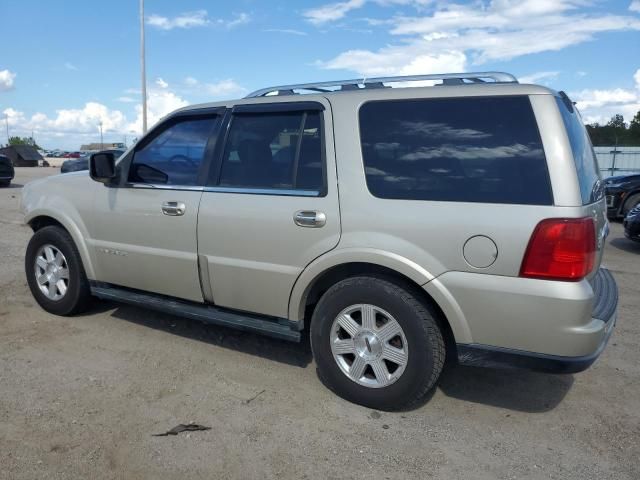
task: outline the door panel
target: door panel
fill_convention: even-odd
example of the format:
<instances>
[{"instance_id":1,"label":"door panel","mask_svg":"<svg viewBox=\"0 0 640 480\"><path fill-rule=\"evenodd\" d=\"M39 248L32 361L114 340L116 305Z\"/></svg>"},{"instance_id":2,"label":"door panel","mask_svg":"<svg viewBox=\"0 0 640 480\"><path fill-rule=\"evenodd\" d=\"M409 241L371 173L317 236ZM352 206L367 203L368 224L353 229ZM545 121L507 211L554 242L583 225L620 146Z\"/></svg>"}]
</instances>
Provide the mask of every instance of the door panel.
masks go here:
<instances>
[{"instance_id":1,"label":"door panel","mask_svg":"<svg viewBox=\"0 0 640 480\"><path fill-rule=\"evenodd\" d=\"M198 221L198 253L206 263L209 276L213 301L219 306L287 318L289 297L297 277L311 261L336 246L340 237L340 223L330 109L328 102L323 101L324 110L307 113L296 111L262 116L254 113L232 118L218 174L213 185L205 189L201 200Z\"/></svg>"},{"instance_id":2,"label":"door panel","mask_svg":"<svg viewBox=\"0 0 640 480\"><path fill-rule=\"evenodd\" d=\"M97 188L94 209L95 214L91 243L95 249L97 261L97 275L100 281L196 301L203 301L198 274L196 232L198 206L202 191L168 190L149 188ZM168 215L163 212L163 205L170 202L184 203L183 215Z\"/></svg>"},{"instance_id":3,"label":"door panel","mask_svg":"<svg viewBox=\"0 0 640 480\"><path fill-rule=\"evenodd\" d=\"M207 168L211 158L221 120L220 112L204 110L173 115L154 128L152 132L137 144L134 153L121 161L118 167L121 171L118 187L104 188L97 185L94 208L95 216L91 220L91 240L97 260L97 280L114 284L201 302L203 298L198 270L197 249L197 214Z\"/></svg>"},{"instance_id":4,"label":"door panel","mask_svg":"<svg viewBox=\"0 0 640 480\"><path fill-rule=\"evenodd\" d=\"M289 295L298 276L307 264L323 253L331 249L338 243L340 230L337 200L334 190L323 198L306 198L302 197L211 192L203 193L200 209L198 227L199 253L205 256L208 263L213 297L215 304L220 306L281 317L287 317ZM300 210L317 210L326 214L326 224L320 228L299 227L294 222L294 214Z\"/></svg>"}]
</instances>

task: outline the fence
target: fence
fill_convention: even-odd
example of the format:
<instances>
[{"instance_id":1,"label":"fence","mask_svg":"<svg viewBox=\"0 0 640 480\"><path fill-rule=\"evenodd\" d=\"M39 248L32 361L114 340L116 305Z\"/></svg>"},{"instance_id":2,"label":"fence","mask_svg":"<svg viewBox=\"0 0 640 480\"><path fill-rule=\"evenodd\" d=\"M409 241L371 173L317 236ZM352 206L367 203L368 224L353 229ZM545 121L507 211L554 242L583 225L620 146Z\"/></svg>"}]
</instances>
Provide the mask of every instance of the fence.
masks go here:
<instances>
[{"instance_id":1,"label":"fence","mask_svg":"<svg viewBox=\"0 0 640 480\"><path fill-rule=\"evenodd\" d=\"M619 175L624 175L636 173L640 173L640 147L629 147L599 146L594 148L598 161L601 173L603 178Z\"/></svg>"}]
</instances>

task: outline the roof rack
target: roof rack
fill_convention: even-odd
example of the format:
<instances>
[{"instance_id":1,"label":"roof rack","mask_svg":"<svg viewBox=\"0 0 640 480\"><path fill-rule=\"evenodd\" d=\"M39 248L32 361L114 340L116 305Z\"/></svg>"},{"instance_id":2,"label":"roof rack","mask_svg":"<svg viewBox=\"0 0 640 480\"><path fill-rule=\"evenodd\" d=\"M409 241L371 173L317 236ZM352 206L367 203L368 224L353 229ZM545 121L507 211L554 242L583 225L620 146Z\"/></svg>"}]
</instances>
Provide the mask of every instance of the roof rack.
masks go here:
<instances>
[{"instance_id":1,"label":"roof rack","mask_svg":"<svg viewBox=\"0 0 640 480\"><path fill-rule=\"evenodd\" d=\"M453 73L418 75L352 79L348 80L332 81L276 86L260 89L249 94L246 98L252 98L265 96L269 94L280 95L289 95L294 94L296 90L304 90L314 92L326 93L333 92L332 88L338 87L342 90L357 90L363 88L386 88L384 84L391 83L421 81L433 81L442 80L442 85L454 85L488 83L518 83L517 79L511 74L502 72L470 72L468 73Z\"/></svg>"}]
</instances>

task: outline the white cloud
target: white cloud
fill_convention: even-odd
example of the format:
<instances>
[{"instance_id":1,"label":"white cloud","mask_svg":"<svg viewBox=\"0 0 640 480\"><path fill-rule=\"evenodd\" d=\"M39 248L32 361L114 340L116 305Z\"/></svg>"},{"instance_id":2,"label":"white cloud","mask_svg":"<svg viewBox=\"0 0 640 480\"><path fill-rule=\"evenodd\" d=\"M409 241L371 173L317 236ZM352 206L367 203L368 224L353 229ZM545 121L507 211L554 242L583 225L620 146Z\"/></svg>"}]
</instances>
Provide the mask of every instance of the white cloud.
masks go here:
<instances>
[{"instance_id":1,"label":"white cloud","mask_svg":"<svg viewBox=\"0 0 640 480\"><path fill-rule=\"evenodd\" d=\"M265 29L264 32L275 33L292 34L290 35L306 36L307 34L308 33L300 30L290 29L281 29L273 28L271 29Z\"/></svg>"},{"instance_id":2,"label":"white cloud","mask_svg":"<svg viewBox=\"0 0 640 480\"><path fill-rule=\"evenodd\" d=\"M310 22L316 25L320 25L329 22L338 20L344 17L349 11L360 8L366 3L366 0L346 0L348 1L334 3L307 10L303 13L304 17Z\"/></svg>"},{"instance_id":3,"label":"white cloud","mask_svg":"<svg viewBox=\"0 0 640 480\"><path fill-rule=\"evenodd\" d=\"M555 71L544 71L542 72L537 72L527 75L519 77L518 79L520 83L538 83L544 80L550 80L554 79L558 76L559 72Z\"/></svg>"},{"instance_id":4,"label":"white cloud","mask_svg":"<svg viewBox=\"0 0 640 480\"><path fill-rule=\"evenodd\" d=\"M42 132L49 134L84 134L95 133L98 129L99 122L103 123L103 132L114 132L121 131L126 121L124 114L118 110L112 110L102 104L95 102L87 102L82 108L57 110L55 116L50 118L40 111L28 117L22 112L9 107L2 112L7 115L10 128L18 134L31 131Z\"/></svg>"},{"instance_id":5,"label":"white cloud","mask_svg":"<svg viewBox=\"0 0 640 480\"><path fill-rule=\"evenodd\" d=\"M250 14L242 12L236 15L231 19L213 19L209 17L207 10L206 9L183 13L175 17L171 18L163 16L157 14L153 14L147 17L146 22L149 25L167 31L178 28L187 29L197 27L204 27L210 25L215 25L224 27L230 29L249 23L251 19Z\"/></svg>"},{"instance_id":6,"label":"white cloud","mask_svg":"<svg viewBox=\"0 0 640 480\"><path fill-rule=\"evenodd\" d=\"M14 81L16 74L7 69L3 70L0 70L0 91L6 91L10 90L14 88Z\"/></svg>"},{"instance_id":7,"label":"white cloud","mask_svg":"<svg viewBox=\"0 0 640 480\"><path fill-rule=\"evenodd\" d=\"M364 50L351 50L343 53L329 62L321 64L324 68L353 70L364 76L379 76L425 74L443 72L460 72L466 69L466 57L464 53L457 51L444 52L434 55L400 47L387 47L375 52Z\"/></svg>"},{"instance_id":8,"label":"white cloud","mask_svg":"<svg viewBox=\"0 0 640 480\"><path fill-rule=\"evenodd\" d=\"M133 98L128 96L121 96L116 99L118 102L127 103L134 103L137 101Z\"/></svg>"},{"instance_id":9,"label":"white cloud","mask_svg":"<svg viewBox=\"0 0 640 480\"><path fill-rule=\"evenodd\" d=\"M581 112L586 123L605 123L615 114L622 114L627 122L640 110L640 69L638 69L633 76L634 80L634 87L630 89L619 88L611 89L584 89L570 94L571 98L576 102L578 108Z\"/></svg>"},{"instance_id":10,"label":"white cloud","mask_svg":"<svg viewBox=\"0 0 640 480\"><path fill-rule=\"evenodd\" d=\"M226 28L231 29L249 23L251 19L248 13L239 13L234 19L226 21L224 20L219 20L217 21L226 27Z\"/></svg>"},{"instance_id":11,"label":"white cloud","mask_svg":"<svg viewBox=\"0 0 640 480\"><path fill-rule=\"evenodd\" d=\"M639 12L640 14L640 0L633 0L629 6L629 10L635 12Z\"/></svg>"},{"instance_id":12,"label":"white cloud","mask_svg":"<svg viewBox=\"0 0 640 480\"><path fill-rule=\"evenodd\" d=\"M147 120L149 128L166 115L177 109L188 105L189 102L171 90L168 83L159 78L156 82L156 86L149 88L147 92ZM136 107L136 119L127 125L125 131L134 131L140 133L142 130L142 107L140 103Z\"/></svg>"},{"instance_id":13,"label":"white cloud","mask_svg":"<svg viewBox=\"0 0 640 480\"><path fill-rule=\"evenodd\" d=\"M436 3L428 11L422 10L411 16L394 16L388 19L371 21L370 24L389 29L389 33L398 37L399 41L375 51L367 50L354 50L343 52L333 59L319 64L327 68L342 68L364 74L374 71L384 71L391 74L399 74L409 68L418 59L450 58L454 62L438 62L438 67L445 67L445 71L453 71L462 64L458 59L465 58L464 65L479 65L488 61L507 60L528 54L558 50L594 39L595 35L601 32L628 30L640 30L640 19L633 16L603 14L599 11L590 11L591 2L580 0L493 0L489 1L477 1L469 4ZM311 17L308 11L303 14L313 23L320 24L342 17L355 8L352 2L344 2L314 9L315 14ZM430 59L427 64L434 64Z\"/></svg>"},{"instance_id":14,"label":"white cloud","mask_svg":"<svg viewBox=\"0 0 640 480\"><path fill-rule=\"evenodd\" d=\"M226 79L211 83L201 82L192 77L186 77L184 81L190 92L200 95L204 95L208 97L219 98L238 96L245 94L247 90L232 79Z\"/></svg>"},{"instance_id":15,"label":"white cloud","mask_svg":"<svg viewBox=\"0 0 640 480\"><path fill-rule=\"evenodd\" d=\"M155 14L149 16L145 22L149 25L164 30L171 30L175 28L184 28L184 29L196 27L205 26L210 23L206 9L192 12L187 12L179 15L173 18L166 17Z\"/></svg>"},{"instance_id":16,"label":"white cloud","mask_svg":"<svg viewBox=\"0 0 640 480\"><path fill-rule=\"evenodd\" d=\"M67 70L73 71L77 71L78 69L78 67L73 64L69 62L66 62L65 61L64 66Z\"/></svg>"}]
</instances>

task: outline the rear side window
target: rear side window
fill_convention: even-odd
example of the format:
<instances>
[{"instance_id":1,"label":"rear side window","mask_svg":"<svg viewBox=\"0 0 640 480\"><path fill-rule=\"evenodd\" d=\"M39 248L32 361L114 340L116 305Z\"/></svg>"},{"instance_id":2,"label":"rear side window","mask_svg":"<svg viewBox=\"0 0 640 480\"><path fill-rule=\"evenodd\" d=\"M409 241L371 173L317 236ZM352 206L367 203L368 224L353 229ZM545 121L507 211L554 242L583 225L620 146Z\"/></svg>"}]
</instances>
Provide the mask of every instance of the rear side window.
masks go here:
<instances>
[{"instance_id":1,"label":"rear side window","mask_svg":"<svg viewBox=\"0 0 640 480\"><path fill-rule=\"evenodd\" d=\"M475 97L384 101L369 102L362 106L359 114L362 152L368 188L373 195L380 198L540 205L550 205L553 201L545 156L536 122L529 99L525 96Z\"/></svg>"},{"instance_id":2,"label":"rear side window","mask_svg":"<svg viewBox=\"0 0 640 480\"><path fill-rule=\"evenodd\" d=\"M219 186L254 189L275 189L321 191L324 185L320 112L311 112L297 111L292 112L258 113L244 113L234 114L223 154L220 176Z\"/></svg>"},{"instance_id":3,"label":"rear side window","mask_svg":"<svg viewBox=\"0 0 640 480\"><path fill-rule=\"evenodd\" d=\"M604 194L596 156L586 129L578 112L574 107L568 107L561 98L556 97L556 101L561 114L570 143L580 187L582 202L585 205L598 201Z\"/></svg>"},{"instance_id":4,"label":"rear side window","mask_svg":"<svg viewBox=\"0 0 640 480\"><path fill-rule=\"evenodd\" d=\"M135 152L129 174L129 181L156 184L191 186L197 185L206 147L208 142L218 125L218 117L182 119L172 123Z\"/></svg>"}]
</instances>

